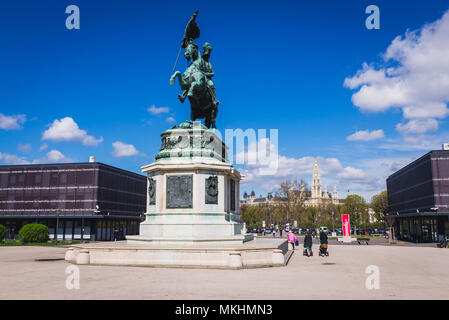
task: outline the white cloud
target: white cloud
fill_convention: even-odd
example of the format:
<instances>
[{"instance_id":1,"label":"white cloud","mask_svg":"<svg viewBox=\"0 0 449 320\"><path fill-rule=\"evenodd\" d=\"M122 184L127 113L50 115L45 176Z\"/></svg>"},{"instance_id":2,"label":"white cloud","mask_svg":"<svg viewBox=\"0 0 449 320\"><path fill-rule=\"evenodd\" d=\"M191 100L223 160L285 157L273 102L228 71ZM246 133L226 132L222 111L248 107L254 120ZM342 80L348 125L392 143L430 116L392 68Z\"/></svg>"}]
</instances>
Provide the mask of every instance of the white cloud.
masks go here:
<instances>
[{"instance_id":1,"label":"white cloud","mask_svg":"<svg viewBox=\"0 0 449 320\"><path fill-rule=\"evenodd\" d=\"M44 157L30 161L26 160L26 159L13 154L3 153L0 152L0 161L6 164L12 165L31 164L49 163L53 163L74 162L70 157L67 157L57 150L50 150Z\"/></svg>"},{"instance_id":2,"label":"white cloud","mask_svg":"<svg viewBox=\"0 0 449 320\"><path fill-rule=\"evenodd\" d=\"M402 133L403 134L421 134L430 131L434 131L438 129L438 121L434 119L416 119L408 121L406 124L400 124L400 123L396 125L396 130Z\"/></svg>"},{"instance_id":3,"label":"white cloud","mask_svg":"<svg viewBox=\"0 0 449 320\"><path fill-rule=\"evenodd\" d=\"M65 157L60 151L56 150L52 150L48 152L46 156L51 161L57 162L63 160Z\"/></svg>"},{"instance_id":4,"label":"white cloud","mask_svg":"<svg viewBox=\"0 0 449 320\"><path fill-rule=\"evenodd\" d=\"M39 151L43 151L47 149L48 148L48 144L44 143L39 149Z\"/></svg>"},{"instance_id":5,"label":"white cloud","mask_svg":"<svg viewBox=\"0 0 449 320\"><path fill-rule=\"evenodd\" d=\"M29 164L30 162L25 159L13 154L3 153L0 152L0 159L3 163L12 165L25 164Z\"/></svg>"},{"instance_id":6,"label":"white cloud","mask_svg":"<svg viewBox=\"0 0 449 320\"><path fill-rule=\"evenodd\" d=\"M172 123L176 121L174 117L169 117L165 120L167 121L165 122Z\"/></svg>"},{"instance_id":7,"label":"white cloud","mask_svg":"<svg viewBox=\"0 0 449 320\"><path fill-rule=\"evenodd\" d=\"M300 158L293 158L279 155L276 146L268 139L262 139L257 142L250 144L247 149L236 154L236 161L238 165L244 163L244 168L241 169L244 176L242 183L245 186L252 185L265 190L271 190L276 189L281 182L285 180L300 180L303 176L312 175L315 161L319 161L320 173L324 175L332 175L340 172L343 168L340 162L337 158L330 158L305 156ZM258 154L258 150L264 150L266 147L270 152Z\"/></svg>"},{"instance_id":8,"label":"white cloud","mask_svg":"<svg viewBox=\"0 0 449 320\"><path fill-rule=\"evenodd\" d=\"M449 115L449 110L447 106L449 99L449 10L439 20L423 26L418 30L404 33L406 35L396 37L389 46L383 56L385 64L394 65L394 67L385 66L377 69L372 65L364 63L362 68L353 77L345 79L344 86L351 89L359 89L352 95L352 101L361 111L378 112L397 107L402 109L404 118L411 122L398 125L397 129L405 134L410 133L421 133L438 129L438 122L434 119L443 119ZM416 127L416 120L427 121L424 126Z\"/></svg>"},{"instance_id":9,"label":"white cloud","mask_svg":"<svg viewBox=\"0 0 449 320\"><path fill-rule=\"evenodd\" d=\"M18 150L23 152L28 153L31 151L31 144L18 144Z\"/></svg>"},{"instance_id":10,"label":"white cloud","mask_svg":"<svg viewBox=\"0 0 449 320\"><path fill-rule=\"evenodd\" d=\"M449 135L447 134L432 135L424 134L419 134L417 135L405 135L400 139L390 139L377 147L381 149L391 150L398 151L422 151L426 152L430 150L437 150L441 149L441 144L449 141Z\"/></svg>"},{"instance_id":11,"label":"white cloud","mask_svg":"<svg viewBox=\"0 0 449 320\"><path fill-rule=\"evenodd\" d=\"M114 150L114 152L113 153L115 157L122 157L138 155L140 153L139 152L133 145L124 143L119 141L115 141L117 142L112 143Z\"/></svg>"},{"instance_id":12,"label":"white cloud","mask_svg":"<svg viewBox=\"0 0 449 320\"><path fill-rule=\"evenodd\" d=\"M380 130L374 130L370 132L369 130L363 130L357 131L353 134L347 137L346 140L351 141L371 141L384 138L385 137L384 133L382 129L378 129Z\"/></svg>"},{"instance_id":13,"label":"white cloud","mask_svg":"<svg viewBox=\"0 0 449 320\"><path fill-rule=\"evenodd\" d=\"M74 162L71 158L66 156L59 151L57 150L50 150L44 157L40 159L33 160L32 164L51 163L65 163Z\"/></svg>"},{"instance_id":14,"label":"white cloud","mask_svg":"<svg viewBox=\"0 0 449 320\"><path fill-rule=\"evenodd\" d=\"M154 115L158 115L163 113L167 113L169 112L169 108L167 107L157 107L154 105L151 106L151 107L147 109L148 112Z\"/></svg>"},{"instance_id":15,"label":"white cloud","mask_svg":"<svg viewBox=\"0 0 449 320\"><path fill-rule=\"evenodd\" d=\"M320 156L314 157L310 156L306 156L298 158L288 157L278 154L277 149L266 139L261 139L258 143L254 143L249 145L245 152L239 152L236 156L236 160L238 164L245 160L243 167L239 168L244 176L241 189L242 191L258 190L258 192L271 191L278 189L281 182L287 180L291 181L304 179L309 189L315 161L318 161L319 169L321 175L323 187L328 185L328 191L332 191L332 186L336 183L340 198L346 198L348 189L352 193L360 194L369 200L373 194L380 192L386 188L385 183L386 177L402 165L405 165L409 159L397 158L376 159L371 157L366 160L358 161L359 167L349 166L344 167L338 158L328 158ZM271 155L267 158L273 160L268 162L258 161L257 151L265 147L268 142ZM263 173L267 167L277 168L274 174L268 175ZM274 162L277 156L276 164L272 164Z\"/></svg>"},{"instance_id":16,"label":"white cloud","mask_svg":"<svg viewBox=\"0 0 449 320\"><path fill-rule=\"evenodd\" d=\"M7 116L1 113L0 114L0 129L9 130L16 130L24 128L19 124L22 124L26 122L26 115L21 114L15 115Z\"/></svg>"},{"instance_id":17,"label":"white cloud","mask_svg":"<svg viewBox=\"0 0 449 320\"><path fill-rule=\"evenodd\" d=\"M81 130L78 126L76 122L70 117L66 117L60 120L54 120L49 129L48 129L43 133L42 140L67 141L76 141L80 142L84 145L89 146L95 146L103 141L103 136L97 139L92 136L89 136L85 130Z\"/></svg>"},{"instance_id":18,"label":"white cloud","mask_svg":"<svg viewBox=\"0 0 449 320\"><path fill-rule=\"evenodd\" d=\"M363 181L372 180L372 177L368 176L363 170L354 168L349 166L343 169L343 171L338 174L337 175L338 178L346 180Z\"/></svg>"}]
</instances>

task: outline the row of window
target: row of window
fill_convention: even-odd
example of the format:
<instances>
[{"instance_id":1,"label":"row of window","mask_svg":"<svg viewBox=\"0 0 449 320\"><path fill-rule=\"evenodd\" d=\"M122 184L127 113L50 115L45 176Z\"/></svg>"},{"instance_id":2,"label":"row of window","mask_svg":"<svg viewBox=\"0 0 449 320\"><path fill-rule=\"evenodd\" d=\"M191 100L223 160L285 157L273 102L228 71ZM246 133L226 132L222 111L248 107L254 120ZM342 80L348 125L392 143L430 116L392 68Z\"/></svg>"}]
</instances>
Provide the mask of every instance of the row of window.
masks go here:
<instances>
[{"instance_id":1,"label":"row of window","mask_svg":"<svg viewBox=\"0 0 449 320\"><path fill-rule=\"evenodd\" d=\"M401 218L399 221L399 238L405 240L416 242L438 242L437 223L437 218L429 218L415 217L413 218Z\"/></svg>"},{"instance_id":2,"label":"row of window","mask_svg":"<svg viewBox=\"0 0 449 320\"><path fill-rule=\"evenodd\" d=\"M108 171L100 171L99 176L99 186L106 186L111 189L121 190L125 190L134 193L145 194L146 186L146 178L142 177L141 179L137 179L132 177L121 175Z\"/></svg>"},{"instance_id":3,"label":"row of window","mask_svg":"<svg viewBox=\"0 0 449 320\"><path fill-rule=\"evenodd\" d=\"M13 172L7 173L2 172L0 175L0 188L17 187L39 187L62 186L72 186L95 185L97 180L97 171L91 170L82 171L50 172L27 172L27 171L12 173Z\"/></svg>"},{"instance_id":4,"label":"row of window","mask_svg":"<svg viewBox=\"0 0 449 320\"><path fill-rule=\"evenodd\" d=\"M56 219L37 219L33 220L16 220L0 221L7 228L6 237L8 239L18 239L18 232L23 225L33 223L40 223L46 225L49 229L50 239L54 239L57 233L58 240L77 240L82 238L86 240L113 240L113 233L116 228L119 232L120 238L122 239L127 235L135 235L139 233L139 221L135 220L98 220L94 221L85 219L84 220L78 219L74 220L60 219L56 231Z\"/></svg>"},{"instance_id":5,"label":"row of window","mask_svg":"<svg viewBox=\"0 0 449 320\"><path fill-rule=\"evenodd\" d=\"M139 193L145 192L146 185L146 181L145 177L138 178L131 175L126 175L111 171L101 170L97 168L88 168L84 169L79 169L52 171L27 170L17 171L0 171L0 189L14 188L53 187L76 186L91 186L98 185L107 186L112 189L126 190L130 192Z\"/></svg>"}]
</instances>

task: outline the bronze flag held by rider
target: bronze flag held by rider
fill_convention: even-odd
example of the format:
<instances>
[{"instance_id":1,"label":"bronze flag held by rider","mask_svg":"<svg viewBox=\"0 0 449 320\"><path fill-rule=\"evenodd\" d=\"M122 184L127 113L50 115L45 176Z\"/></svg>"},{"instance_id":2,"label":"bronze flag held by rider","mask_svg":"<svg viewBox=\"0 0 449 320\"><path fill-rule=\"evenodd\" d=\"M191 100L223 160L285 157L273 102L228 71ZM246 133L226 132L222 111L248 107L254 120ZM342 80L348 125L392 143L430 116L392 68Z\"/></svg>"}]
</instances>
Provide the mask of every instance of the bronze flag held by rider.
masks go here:
<instances>
[{"instance_id":1,"label":"bronze flag held by rider","mask_svg":"<svg viewBox=\"0 0 449 320\"><path fill-rule=\"evenodd\" d=\"M190 64L182 75L180 71L174 72L170 79L170 85L173 85L177 76L182 92L178 94L178 98L182 104L187 97L191 106L191 120L194 121L198 119L204 118L206 127L211 128L216 128L215 123L218 110L219 101L216 99L215 86L212 80L214 74L210 60L209 62L212 47L208 42L204 43L202 49L202 53L200 56L198 47L194 40L200 36L200 30L195 20L198 14L197 10L192 16L187 24L180 48L185 50L184 56ZM174 70L179 58L179 52L175 65Z\"/></svg>"}]
</instances>

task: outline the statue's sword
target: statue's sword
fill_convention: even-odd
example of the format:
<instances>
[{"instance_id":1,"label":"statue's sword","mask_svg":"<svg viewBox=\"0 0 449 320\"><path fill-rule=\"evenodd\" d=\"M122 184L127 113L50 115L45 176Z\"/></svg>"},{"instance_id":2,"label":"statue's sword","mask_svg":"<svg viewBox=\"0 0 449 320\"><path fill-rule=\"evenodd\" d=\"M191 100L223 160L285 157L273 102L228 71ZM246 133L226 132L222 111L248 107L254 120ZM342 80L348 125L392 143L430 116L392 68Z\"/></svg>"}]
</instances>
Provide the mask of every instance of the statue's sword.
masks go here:
<instances>
[{"instance_id":1,"label":"statue's sword","mask_svg":"<svg viewBox=\"0 0 449 320\"><path fill-rule=\"evenodd\" d=\"M178 52L178 53L175 64L174 65L172 73L175 71L177 63L179 59L180 54L182 49L182 46L181 46Z\"/></svg>"}]
</instances>

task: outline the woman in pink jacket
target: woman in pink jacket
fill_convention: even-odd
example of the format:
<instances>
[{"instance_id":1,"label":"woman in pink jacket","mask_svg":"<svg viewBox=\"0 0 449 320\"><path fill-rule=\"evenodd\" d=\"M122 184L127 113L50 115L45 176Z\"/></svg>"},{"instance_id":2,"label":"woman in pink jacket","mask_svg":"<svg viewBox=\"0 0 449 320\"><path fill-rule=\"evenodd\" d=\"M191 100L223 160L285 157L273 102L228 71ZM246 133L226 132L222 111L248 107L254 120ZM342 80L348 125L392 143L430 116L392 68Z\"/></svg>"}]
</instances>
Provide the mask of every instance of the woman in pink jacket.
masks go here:
<instances>
[{"instance_id":1,"label":"woman in pink jacket","mask_svg":"<svg viewBox=\"0 0 449 320\"><path fill-rule=\"evenodd\" d=\"M295 242L298 240L295 234L290 230L289 230L287 234L288 240L292 245L294 251L295 246Z\"/></svg>"}]
</instances>

